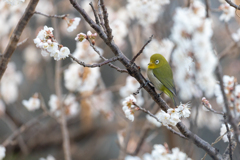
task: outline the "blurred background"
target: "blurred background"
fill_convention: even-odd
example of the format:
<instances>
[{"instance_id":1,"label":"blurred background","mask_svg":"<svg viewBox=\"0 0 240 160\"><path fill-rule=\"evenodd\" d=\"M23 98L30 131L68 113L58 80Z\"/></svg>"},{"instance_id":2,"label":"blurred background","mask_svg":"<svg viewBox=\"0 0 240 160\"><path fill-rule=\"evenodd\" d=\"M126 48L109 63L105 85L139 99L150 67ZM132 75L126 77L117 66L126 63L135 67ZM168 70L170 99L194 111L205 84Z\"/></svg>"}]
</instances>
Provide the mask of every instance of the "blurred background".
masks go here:
<instances>
[{"instance_id":1,"label":"blurred background","mask_svg":"<svg viewBox=\"0 0 240 160\"><path fill-rule=\"evenodd\" d=\"M238 36L240 37L238 12L231 10L223 1L207 0L202 1L194 0L165 0L160 2L153 0L123 0L117 1L105 0L109 15L110 24L113 30L114 41L130 60L139 51L152 34L154 38L138 58L135 63L141 67L142 74L146 77L147 64L151 55L157 52L163 54L172 66L179 102L185 103L189 102L191 109L191 117L181 120L189 129L211 144L219 137L223 117L203 110L201 102L202 97L206 96L215 110L222 111L222 104L216 101L217 95L215 85L218 83L215 74L216 65L221 64L223 75L234 76L236 85L240 76L239 49ZM75 38L78 33L95 32L67 0L40 0L36 10L44 14L53 15L70 14L66 19L55 19L36 14L31 19L20 38L21 43L15 51L1 82L0 105L0 144L6 144L6 156L4 160L34 160L51 155L58 160L64 159L62 144L62 137L60 125L54 116L59 117L56 96L56 70L55 72L56 62L51 56L42 56L41 50L36 47L33 40L44 26L53 27L54 36L61 45L67 46L75 57L89 64L98 63L102 61L87 41L83 42L76 42ZM139 85L137 81L125 73L121 73L107 65L97 68L84 68L68 58L61 61L61 87L63 91L63 100L69 134L72 159L77 160L81 159L90 160L122 159L131 154L142 158L145 153L151 153L154 144L164 144L170 149L177 147L193 159L200 159L206 153L192 143L173 134L164 126L158 127L146 118L146 114L139 111L134 112L135 118L133 122L126 118L122 108L123 99L137 91ZM14 5L10 5L2 0L0 4L0 53L4 52L10 37L18 21L21 17L29 1ZM138 105L143 107L155 114L159 111L159 107L155 104L146 91L142 90L136 97ZM45 102L46 108L29 109L23 104L23 100L29 100L32 96L42 97L41 103ZM104 57L109 58L115 56L98 35L95 45ZM98 10L97 0L77 0L83 9L94 19L93 13L89 3L93 2L94 9ZM67 31L70 19L80 16L81 20L76 29L71 32ZM8 143L6 141L20 126L27 126L21 134ZM222 154L226 148L227 143L221 141L214 145ZM178 57L182 52L191 59L188 67L184 66L187 62ZM162 98L172 107L172 101L164 94ZM119 62L112 62L118 67L124 69L123 65ZM209 3L208 17L207 17L205 2ZM181 27L186 29L186 33L177 31ZM190 50L186 47L185 40L191 45ZM47 114L46 110L53 114L53 118ZM199 38L197 34L205 37ZM208 155L205 159L211 159ZM207 44L202 44L202 40Z\"/></svg>"}]
</instances>

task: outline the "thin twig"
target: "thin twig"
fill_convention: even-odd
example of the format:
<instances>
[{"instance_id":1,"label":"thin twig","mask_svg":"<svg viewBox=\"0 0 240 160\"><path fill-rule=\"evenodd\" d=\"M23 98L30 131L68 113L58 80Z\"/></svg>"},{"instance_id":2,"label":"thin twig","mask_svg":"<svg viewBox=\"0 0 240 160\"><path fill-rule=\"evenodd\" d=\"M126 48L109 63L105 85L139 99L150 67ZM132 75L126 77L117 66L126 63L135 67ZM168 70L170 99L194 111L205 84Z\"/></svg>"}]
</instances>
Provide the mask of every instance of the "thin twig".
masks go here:
<instances>
[{"instance_id":1,"label":"thin twig","mask_svg":"<svg viewBox=\"0 0 240 160\"><path fill-rule=\"evenodd\" d=\"M93 6L92 2L89 3L89 4L91 7L93 11L95 19L95 22L99 25L100 25L98 17L96 11Z\"/></svg>"},{"instance_id":2,"label":"thin twig","mask_svg":"<svg viewBox=\"0 0 240 160\"><path fill-rule=\"evenodd\" d=\"M18 47L25 43L28 39L27 37L26 39L25 39L17 44L17 48Z\"/></svg>"},{"instance_id":3,"label":"thin twig","mask_svg":"<svg viewBox=\"0 0 240 160\"><path fill-rule=\"evenodd\" d=\"M132 63L130 64L133 64L137 57L142 53L144 49L151 41L153 37L153 34L141 49L133 58L130 62Z\"/></svg>"},{"instance_id":4,"label":"thin twig","mask_svg":"<svg viewBox=\"0 0 240 160\"><path fill-rule=\"evenodd\" d=\"M224 90L223 80L222 79L222 75L220 69L220 65L218 65L216 71L217 77L220 83L219 82L220 86L221 92L223 96L224 103L224 107L226 111L226 118L227 120L231 125L233 127L235 139L236 139L238 148L240 148L240 144L238 136L239 134L239 130L236 124L235 120L232 115L230 111L230 110L226 94Z\"/></svg>"},{"instance_id":5,"label":"thin twig","mask_svg":"<svg viewBox=\"0 0 240 160\"><path fill-rule=\"evenodd\" d=\"M82 61L79 60L72 55L70 53L69 56L71 58L76 62L84 67L94 68L104 66L102 65L106 65L112 62L114 62L120 59L118 58L120 57L116 56L111 58L104 61L100 63L92 64L86 64Z\"/></svg>"},{"instance_id":6,"label":"thin twig","mask_svg":"<svg viewBox=\"0 0 240 160\"><path fill-rule=\"evenodd\" d=\"M113 38L112 33L112 29L110 27L108 18L108 14L107 9L104 3L104 0L100 0L100 5L102 9L103 13L104 26L105 26L109 42L111 42L111 41Z\"/></svg>"},{"instance_id":7,"label":"thin twig","mask_svg":"<svg viewBox=\"0 0 240 160\"><path fill-rule=\"evenodd\" d=\"M100 51L95 47L89 39L86 39L89 41L90 45L94 50L100 57L102 59L106 61L108 60L108 59L101 55ZM111 63L107 64L112 68L113 68L120 72L121 73L127 73L129 72L125 69L120 69L120 68L116 66ZM120 59L119 57L118 61Z\"/></svg>"},{"instance_id":8,"label":"thin twig","mask_svg":"<svg viewBox=\"0 0 240 160\"><path fill-rule=\"evenodd\" d=\"M49 18L56 18L63 19L69 16L69 14L59 15L51 15L45 14L41 12L35 11L34 14L38 14Z\"/></svg>"},{"instance_id":9,"label":"thin twig","mask_svg":"<svg viewBox=\"0 0 240 160\"><path fill-rule=\"evenodd\" d=\"M230 43L221 53L220 53L218 57L219 57L219 60L222 60L228 53L229 55L230 50L237 46L237 43L235 42Z\"/></svg>"},{"instance_id":10,"label":"thin twig","mask_svg":"<svg viewBox=\"0 0 240 160\"><path fill-rule=\"evenodd\" d=\"M102 13L102 9L100 5L100 0L98 0L98 14L100 21L100 25L103 29L106 34L107 34L106 27L104 25Z\"/></svg>"},{"instance_id":11,"label":"thin twig","mask_svg":"<svg viewBox=\"0 0 240 160\"><path fill-rule=\"evenodd\" d=\"M148 110L146 110L146 109L139 106L134 102L132 103L140 110L146 113L155 119L160 123L162 122L154 115ZM185 136L178 132L172 129L171 127L167 126L166 125L167 129L168 129L173 133L181 137L182 138L187 139Z\"/></svg>"},{"instance_id":12,"label":"thin twig","mask_svg":"<svg viewBox=\"0 0 240 160\"><path fill-rule=\"evenodd\" d=\"M210 17L209 13L210 7L209 0L205 0L206 8L206 18L209 18Z\"/></svg>"},{"instance_id":13,"label":"thin twig","mask_svg":"<svg viewBox=\"0 0 240 160\"><path fill-rule=\"evenodd\" d=\"M230 160L232 160L232 146L231 137L231 133L229 127L227 123L227 117L225 113L223 117L224 117L224 123L227 130L227 135L229 142L229 154Z\"/></svg>"},{"instance_id":14,"label":"thin twig","mask_svg":"<svg viewBox=\"0 0 240 160\"><path fill-rule=\"evenodd\" d=\"M45 113L44 113L40 115L24 124L19 128L12 133L1 145L5 147L7 147L14 139L25 131L29 128L33 126L34 124L38 123L41 119L45 118L47 114Z\"/></svg>"},{"instance_id":15,"label":"thin twig","mask_svg":"<svg viewBox=\"0 0 240 160\"><path fill-rule=\"evenodd\" d=\"M0 62L0 81L7 67L8 63L9 62L11 57L17 46L19 40L24 29L33 15L36 7L39 1L40 0L31 0L28 5L23 15L19 21L12 35L11 36L10 40L7 47L2 56Z\"/></svg>"},{"instance_id":16,"label":"thin twig","mask_svg":"<svg viewBox=\"0 0 240 160\"><path fill-rule=\"evenodd\" d=\"M205 97L203 97L202 100L202 105L207 109L212 112L216 114L224 115L224 112L216 111L215 110L211 108L211 105L208 100L207 101Z\"/></svg>"}]
</instances>

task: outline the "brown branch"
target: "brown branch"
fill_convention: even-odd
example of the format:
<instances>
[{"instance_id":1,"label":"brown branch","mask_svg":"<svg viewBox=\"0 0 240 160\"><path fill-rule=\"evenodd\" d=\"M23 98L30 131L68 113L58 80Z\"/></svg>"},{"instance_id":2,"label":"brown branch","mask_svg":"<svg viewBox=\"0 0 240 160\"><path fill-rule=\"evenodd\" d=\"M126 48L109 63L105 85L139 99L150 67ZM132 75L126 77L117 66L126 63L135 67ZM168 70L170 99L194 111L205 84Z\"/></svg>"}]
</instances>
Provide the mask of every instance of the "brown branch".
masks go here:
<instances>
[{"instance_id":1,"label":"brown branch","mask_svg":"<svg viewBox=\"0 0 240 160\"><path fill-rule=\"evenodd\" d=\"M233 137L231 140L231 145L230 142L224 153L223 154L223 160L229 160L230 159L230 155L233 155L233 151L236 149L237 144L235 139ZM230 146L232 148L231 151L232 153L228 153L230 152Z\"/></svg>"},{"instance_id":2,"label":"brown branch","mask_svg":"<svg viewBox=\"0 0 240 160\"><path fill-rule=\"evenodd\" d=\"M111 58L104 61L100 63L92 64L86 64L82 61L79 60L72 55L70 53L69 56L70 57L76 62L84 67L94 68L104 66L102 65L106 65L112 62L114 62L120 59L118 58L120 57L116 56Z\"/></svg>"},{"instance_id":3,"label":"brown branch","mask_svg":"<svg viewBox=\"0 0 240 160\"><path fill-rule=\"evenodd\" d=\"M235 42L230 43L221 53L220 53L218 57L219 57L219 60L222 60L224 57L225 59L225 57L230 51L232 49L237 46L237 43Z\"/></svg>"},{"instance_id":4,"label":"brown branch","mask_svg":"<svg viewBox=\"0 0 240 160\"><path fill-rule=\"evenodd\" d=\"M113 38L112 33L112 29L110 27L108 18L108 14L107 9L104 3L104 0L100 0L100 5L102 9L103 13L104 26L105 26L109 42L111 42Z\"/></svg>"},{"instance_id":5,"label":"brown branch","mask_svg":"<svg viewBox=\"0 0 240 160\"><path fill-rule=\"evenodd\" d=\"M89 4L91 7L93 11L95 19L95 22L99 25L100 25L98 17L96 11L93 6L92 2L89 3Z\"/></svg>"},{"instance_id":6,"label":"brown branch","mask_svg":"<svg viewBox=\"0 0 240 160\"><path fill-rule=\"evenodd\" d=\"M227 122L229 122L233 128L234 132L234 135L238 145L236 146L240 147L240 144L238 136L239 134L239 130L235 120L232 115L230 111L230 110L226 94L224 90L224 86L222 78L222 75L220 69L220 65L218 65L216 71L217 77L220 83L219 82L220 86L221 92L223 96L224 103L224 107L226 111L226 118Z\"/></svg>"},{"instance_id":7,"label":"brown branch","mask_svg":"<svg viewBox=\"0 0 240 160\"><path fill-rule=\"evenodd\" d=\"M240 10L240 7L234 3L230 0L225 0L228 4L238 10Z\"/></svg>"},{"instance_id":8,"label":"brown branch","mask_svg":"<svg viewBox=\"0 0 240 160\"><path fill-rule=\"evenodd\" d=\"M1 145L5 147L6 147L11 144L12 141L21 134L31 127L35 124L39 122L42 119L46 117L46 116L45 112L44 114L42 114L33 119L32 119L26 123L24 124L12 133Z\"/></svg>"},{"instance_id":9,"label":"brown branch","mask_svg":"<svg viewBox=\"0 0 240 160\"><path fill-rule=\"evenodd\" d=\"M133 64L137 57L142 53L144 49L151 41L153 37L153 34L141 49L133 58L130 62Z\"/></svg>"},{"instance_id":10,"label":"brown branch","mask_svg":"<svg viewBox=\"0 0 240 160\"><path fill-rule=\"evenodd\" d=\"M210 7L209 0L205 0L206 8L206 18L209 18L210 17L209 13Z\"/></svg>"},{"instance_id":11,"label":"brown branch","mask_svg":"<svg viewBox=\"0 0 240 160\"><path fill-rule=\"evenodd\" d=\"M35 11L34 14L38 14L49 18L56 18L63 19L69 16L69 14L59 15L48 15L41 12Z\"/></svg>"},{"instance_id":12,"label":"brown branch","mask_svg":"<svg viewBox=\"0 0 240 160\"><path fill-rule=\"evenodd\" d=\"M125 66L129 74L133 77L141 84L145 84L147 81L143 76L136 65L131 65L131 63L129 59L124 55L118 47L112 40L110 43L106 35L102 29L93 21L91 19L87 13L77 4L75 0L70 0L70 2L73 6L83 17L88 23L98 34L102 39L109 47L113 53L117 56L121 56L120 62ZM208 143L196 135L194 134L188 129L180 122L177 125L177 127L182 134L186 137L190 139L194 144L203 149L213 158L218 160L222 159L222 157L217 150ZM160 108L166 112L168 108L170 108L162 98L158 96L158 95L154 89L149 84L144 87L144 88L152 98L158 105Z\"/></svg>"},{"instance_id":13,"label":"brown branch","mask_svg":"<svg viewBox=\"0 0 240 160\"><path fill-rule=\"evenodd\" d=\"M155 119L160 123L162 123L159 119L148 110L146 110L146 109L139 106L134 102L133 103L137 108L137 109L142 111L146 113ZM185 136L171 128L172 127L166 126L168 130L169 129L173 134L175 134L181 137L182 138L187 139Z\"/></svg>"},{"instance_id":14,"label":"brown branch","mask_svg":"<svg viewBox=\"0 0 240 160\"><path fill-rule=\"evenodd\" d=\"M19 40L24 29L28 23L30 19L34 13L36 7L39 1L40 0L31 0L28 5L23 15L19 21L14 31L11 36L10 40L6 49L4 52L3 56L1 57L0 64L0 81L7 67L8 63L9 62L11 57L17 46Z\"/></svg>"}]
</instances>

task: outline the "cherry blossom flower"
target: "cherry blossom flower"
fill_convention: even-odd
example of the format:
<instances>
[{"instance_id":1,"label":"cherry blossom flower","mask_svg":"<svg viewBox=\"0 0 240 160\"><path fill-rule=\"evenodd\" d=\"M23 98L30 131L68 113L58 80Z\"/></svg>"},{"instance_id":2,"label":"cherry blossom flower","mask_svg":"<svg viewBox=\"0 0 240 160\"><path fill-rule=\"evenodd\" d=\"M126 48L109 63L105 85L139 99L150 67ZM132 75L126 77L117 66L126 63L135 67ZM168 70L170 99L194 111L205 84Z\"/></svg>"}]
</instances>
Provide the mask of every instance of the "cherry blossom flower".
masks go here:
<instances>
[{"instance_id":1,"label":"cherry blossom flower","mask_svg":"<svg viewBox=\"0 0 240 160\"><path fill-rule=\"evenodd\" d=\"M37 94L35 94L28 100L23 100L22 103L27 109L29 111L34 111L40 108L40 101Z\"/></svg>"},{"instance_id":2,"label":"cherry blossom flower","mask_svg":"<svg viewBox=\"0 0 240 160\"><path fill-rule=\"evenodd\" d=\"M79 23L81 19L80 17L76 17L74 18L69 20L68 25L67 31L70 32L71 32L76 29L79 24Z\"/></svg>"}]
</instances>

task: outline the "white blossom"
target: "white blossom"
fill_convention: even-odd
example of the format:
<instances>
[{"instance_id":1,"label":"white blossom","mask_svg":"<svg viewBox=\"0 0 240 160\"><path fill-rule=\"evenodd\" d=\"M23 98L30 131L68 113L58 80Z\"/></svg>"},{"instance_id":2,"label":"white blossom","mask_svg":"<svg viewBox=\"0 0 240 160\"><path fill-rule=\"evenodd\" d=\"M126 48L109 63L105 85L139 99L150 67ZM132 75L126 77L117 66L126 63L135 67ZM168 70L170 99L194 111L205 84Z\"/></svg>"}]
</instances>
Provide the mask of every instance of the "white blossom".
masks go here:
<instances>
[{"instance_id":1,"label":"white blossom","mask_svg":"<svg viewBox=\"0 0 240 160\"><path fill-rule=\"evenodd\" d=\"M163 11L163 7L162 6L166 4L168 4L171 2L168 0L160 0L162 1L156 0L147 1L145 0L128 0L127 8L129 16L133 19L137 19L142 26L147 26L147 25L155 23L157 21L158 17L162 12Z\"/></svg>"},{"instance_id":2,"label":"white blossom","mask_svg":"<svg viewBox=\"0 0 240 160\"><path fill-rule=\"evenodd\" d=\"M221 2L221 6L220 4L219 9L223 11L224 12L220 15L219 19L222 21L228 22L231 18L235 16L235 8L231 6L226 2L221 0L218 0ZM231 1L234 3L235 3L235 0Z\"/></svg>"},{"instance_id":3,"label":"white blossom","mask_svg":"<svg viewBox=\"0 0 240 160\"><path fill-rule=\"evenodd\" d=\"M77 114L77 112L78 114L80 110L80 106L79 104L76 100L76 98L73 94L69 94L65 99L64 97L63 108L64 106L65 115L69 116L73 116ZM56 117L57 116L60 116L61 114L60 106L58 105L60 105L60 101L59 101L57 96L53 94L50 97L50 99L48 103L50 108L50 112L54 113Z\"/></svg>"},{"instance_id":4,"label":"white blossom","mask_svg":"<svg viewBox=\"0 0 240 160\"><path fill-rule=\"evenodd\" d=\"M23 100L22 103L27 109L29 111L34 111L40 108L40 101L38 97L34 96L32 98L31 96L29 100Z\"/></svg>"},{"instance_id":5,"label":"white blossom","mask_svg":"<svg viewBox=\"0 0 240 160\"><path fill-rule=\"evenodd\" d=\"M137 90L140 86L140 85L136 79L130 76L129 75L126 79L126 85L121 88L120 89L119 93L122 98L124 98L131 94L132 94L137 91ZM142 96L142 92L140 91L138 95L137 93L136 99L137 97L138 105L142 105L144 102L144 100Z\"/></svg>"},{"instance_id":6,"label":"white blossom","mask_svg":"<svg viewBox=\"0 0 240 160\"><path fill-rule=\"evenodd\" d=\"M41 158L38 160L55 160L55 158L51 155L49 155L45 158Z\"/></svg>"},{"instance_id":7,"label":"white blossom","mask_svg":"<svg viewBox=\"0 0 240 160\"><path fill-rule=\"evenodd\" d=\"M137 101L133 95L131 95L127 97L123 100L122 104L123 106L122 108L125 114L126 118L127 118L132 121L134 121L134 114L133 110L135 107L136 106L132 103L136 103Z\"/></svg>"},{"instance_id":8,"label":"white blossom","mask_svg":"<svg viewBox=\"0 0 240 160\"><path fill-rule=\"evenodd\" d=\"M4 1L11 5L17 5L17 4L25 2L25 0L2 0Z\"/></svg>"},{"instance_id":9,"label":"white blossom","mask_svg":"<svg viewBox=\"0 0 240 160\"><path fill-rule=\"evenodd\" d=\"M223 136L222 140L225 142L227 142L230 141L228 140L227 133L226 133L227 132L227 129L225 124L222 124L221 129L220 129L220 136ZM230 124L228 124L229 131L231 127L231 125ZM230 137L232 138L233 134L231 131L230 134L231 135ZM225 133L226 133L226 134ZM225 135L224 134L225 134ZM224 136L223 135L224 135Z\"/></svg>"},{"instance_id":10,"label":"white blossom","mask_svg":"<svg viewBox=\"0 0 240 160\"><path fill-rule=\"evenodd\" d=\"M17 100L18 96L18 84L19 86L22 80L22 74L20 72L16 71L16 67L14 63L13 62L9 62L6 71L4 73L0 83L1 85L1 93L3 100L7 103L5 104L9 104L13 103Z\"/></svg>"},{"instance_id":11,"label":"white blossom","mask_svg":"<svg viewBox=\"0 0 240 160\"><path fill-rule=\"evenodd\" d=\"M127 155L124 160L142 160L138 157L136 156L133 156Z\"/></svg>"},{"instance_id":12,"label":"white blossom","mask_svg":"<svg viewBox=\"0 0 240 160\"><path fill-rule=\"evenodd\" d=\"M161 123L156 120L156 119L151 116L147 114L146 117L148 121L157 127L161 127L163 125ZM158 117L158 113L154 116Z\"/></svg>"},{"instance_id":13,"label":"white blossom","mask_svg":"<svg viewBox=\"0 0 240 160\"><path fill-rule=\"evenodd\" d=\"M215 68L218 62L217 58L214 53L211 43L211 38L213 33L212 28L212 23L211 19L205 18L205 8L201 1L197 0L190 4L192 5L188 8L177 8L175 14L173 18L174 22L174 25L172 29L171 37L173 41L177 45L173 53L173 64L175 68L174 76L177 81L174 81L179 88L179 95L181 99L186 101L189 100L193 97L201 97L204 91L207 97L213 97L216 81L214 75Z\"/></svg>"},{"instance_id":14,"label":"white blossom","mask_svg":"<svg viewBox=\"0 0 240 160\"><path fill-rule=\"evenodd\" d=\"M4 146L0 145L0 160L4 160L3 159L6 155L6 148Z\"/></svg>"},{"instance_id":15,"label":"white blossom","mask_svg":"<svg viewBox=\"0 0 240 160\"><path fill-rule=\"evenodd\" d=\"M236 42L239 42L240 38L240 29L238 29L236 33L232 33L232 35L231 35L233 40Z\"/></svg>"},{"instance_id":16,"label":"white blossom","mask_svg":"<svg viewBox=\"0 0 240 160\"><path fill-rule=\"evenodd\" d=\"M80 17L76 17L74 18L69 20L67 31L70 32L71 32L76 29L79 24L79 23L81 19Z\"/></svg>"}]
</instances>

